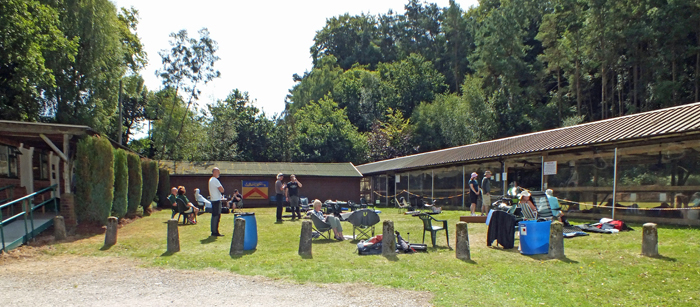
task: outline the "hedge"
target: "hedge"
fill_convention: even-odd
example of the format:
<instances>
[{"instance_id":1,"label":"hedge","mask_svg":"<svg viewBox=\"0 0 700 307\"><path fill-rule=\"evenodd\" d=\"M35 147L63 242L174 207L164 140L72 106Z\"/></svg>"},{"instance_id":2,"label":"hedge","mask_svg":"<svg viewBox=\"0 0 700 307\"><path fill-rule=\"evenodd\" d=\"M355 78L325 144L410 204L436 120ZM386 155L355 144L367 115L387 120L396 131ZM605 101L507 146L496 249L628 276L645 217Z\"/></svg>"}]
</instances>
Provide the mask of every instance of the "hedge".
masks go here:
<instances>
[{"instance_id":1,"label":"hedge","mask_svg":"<svg viewBox=\"0 0 700 307\"><path fill-rule=\"evenodd\" d=\"M97 222L105 224L110 214L114 197L114 162L113 149L111 143L105 138L87 136L77 143L76 162L76 193L75 197L76 207L76 214L79 221L84 222Z\"/></svg>"},{"instance_id":2,"label":"hedge","mask_svg":"<svg viewBox=\"0 0 700 307\"><path fill-rule=\"evenodd\" d=\"M170 194L171 187L170 186L170 181L169 170L161 168L159 171L158 194L159 199L158 206L164 208L169 208L170 204L167 198Z\"/></svg>"},{"instance_id":3,"label":"hedge","mask_svg":"<svg viewBox=\"0 0 700 307\"><path fill-rule=\"evenodd\" d=\"M127 209L127 202L129 183L127 156L126 150L118 149L113 150L114 160L114 199L112 209L115 217L122 218L126 215Z\"/></svg>"},{"instance_id":4,"label":"hedge","mask_svg":"<svg viewBox=\"0 0 700 307\"><path fill-rule=\"evenodd\" d=\"M128 192L128 202L127 213L131 215L135 214L141 201L142 195L143 186L142 169L140 157L134 154L127 154L128 168L129 183Z\"/></svg>"},{"instance_id":5,"label":"hedge","mask_svg":"<svg viewBox=\"0 0 700 307\"><path fill-rule=\"evenodd\" d=\"M148 160L142 160L141 164L142 164L143 192L141 201L141 205L144 211L144 215L148 214L148 209L155 197L157 192L159 175L158 169L158 165L156 161Z\"/></svg>"}]
</instances>

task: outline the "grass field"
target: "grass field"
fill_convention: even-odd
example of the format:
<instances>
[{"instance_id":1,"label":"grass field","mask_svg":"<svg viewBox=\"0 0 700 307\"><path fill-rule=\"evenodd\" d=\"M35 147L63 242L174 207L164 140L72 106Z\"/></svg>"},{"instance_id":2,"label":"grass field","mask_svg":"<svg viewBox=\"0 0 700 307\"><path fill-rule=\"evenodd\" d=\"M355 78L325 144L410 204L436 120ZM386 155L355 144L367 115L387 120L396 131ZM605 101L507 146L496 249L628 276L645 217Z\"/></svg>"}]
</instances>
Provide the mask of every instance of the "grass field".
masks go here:
<instances>
[{"instance_id":1,"label":"grass field","mask_svg":"<svg viewBox=\"0 0 700 307\"><path fill-rule=\"evenodd\" d=\"M565 240L566 260L548 260L545 255L525 256L518 253L517 248L510 250L485 247L486 229L485 224L468 224L472 262L455 259L455 251L447 248L444 232L438 232L437 249L429 248L428 253L400 254L394 259L377 256L358 256L356 250L356 241L313 240L313 259L304 259L297 255L301 222L285 220L282 224L274 224L274 208L248 209L256 214L258 233L258 249L239 257L229 256L233 225L233 215L222 215L220 230L226 236L218 238L209 237L210 214L199 215L199 225L179 226L181 251L172 255L166 254L166 221L170 216L170 210L155 212L152 216L140 219L121 228L118 235L118 244L103 251L104 235L86 236L70 243L59 243L46 251L50 254L72 254L84 256L113 256L135 258L149 265L185 269L201 269L211 267L247 275L259 275L302 283L340 283L367 282L375 285L431 292L434 296L433 303L438 306L476 305L499 306L555 305L566 306L620 305L627 306L700 306L700 229L659 226L659 250L661 258L641 257L641 225L631 224L635 231L613 234L597 234ZM394 221L395 229L414 242L422 242L422 225L419 218L398 214L396 209L384 209L380 218ZM455 225L464 211L447 211L435 217L449 220L450 246L455 247ZM345 235L352 235L352 226L343 222ZM379 222L377 232L382 233ZM428 232L426 242L430 241Z\"/></svg>"}]
</instances>

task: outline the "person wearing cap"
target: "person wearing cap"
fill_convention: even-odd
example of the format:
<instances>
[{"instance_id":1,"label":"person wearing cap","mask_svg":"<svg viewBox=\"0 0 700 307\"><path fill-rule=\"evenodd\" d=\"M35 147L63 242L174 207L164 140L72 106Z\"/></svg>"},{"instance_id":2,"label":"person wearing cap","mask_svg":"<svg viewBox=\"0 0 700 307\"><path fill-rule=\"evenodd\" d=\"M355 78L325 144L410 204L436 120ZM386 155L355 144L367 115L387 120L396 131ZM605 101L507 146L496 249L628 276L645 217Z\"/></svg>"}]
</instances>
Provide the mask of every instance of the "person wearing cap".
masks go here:
<instances>
[{"instance_id":1,"label":"person wearing cap","mask_svg":"<svg viewBox=\"0 0 700 307\"><path fill-rule=\"evenodd\" d=\"M482 216L487 215L490 209L491 200L490 191L491 190L490 183L491 172L487 169L484 173L484 178L482 179L481 190L482 204L481 208Z\"/></svg>"},{"instance_id":2,"label":"person wearing cap","mask_svg":"<svg viewBox=\"0 0 700 307\"><path fill-rule=\"evenodd\" d=\"M276 199L277 210L276 211L276 222L282 222L282 214L284 202L284 197L286 186L283 182L284 177L283 173L277 174L277 179L275 183Z\"/></svg>"},{"instance_id":3,"label":"person wearing cap","mask_svg":"<svg viewBox=\"0 0 700 307\"><path fill-rule=\"evenodd\" d=\"M479 184L477 180L478 176L479 175L475 172L474 171L471 175L469 183L470 191L469 190L470 200L470 206L471 216L476 216L475 212L476 208L476 205L478 201L479 193Z\"/></svg>"},{"instance_id":4,"label":"person wearing cap","mask_svg":"<svg viewBox=\"0 0 700 307\"><path fill-rule=\"evenodd\" d=\"M525 190L520 193L520 199L519 204L524 217L527 219L537 219L537 208L534 203L531 199L531 195L529 191Z\"/></svg>"},{"instance_id":5,"label":"person wearing cap","mask_svg":"<svg viewBox=\"0 0 700 307\"><path fill-rule=\"evenodd\" d=\"M211 236L215 237L222 236L219 231L219 223L221 215L221 205L223 198L224 189L219 180L218 179L220 175L220 171L216 166L212 171L212 176L209 180L208 185L212 207L211 230Z\"/></svg>"}]
</instances>

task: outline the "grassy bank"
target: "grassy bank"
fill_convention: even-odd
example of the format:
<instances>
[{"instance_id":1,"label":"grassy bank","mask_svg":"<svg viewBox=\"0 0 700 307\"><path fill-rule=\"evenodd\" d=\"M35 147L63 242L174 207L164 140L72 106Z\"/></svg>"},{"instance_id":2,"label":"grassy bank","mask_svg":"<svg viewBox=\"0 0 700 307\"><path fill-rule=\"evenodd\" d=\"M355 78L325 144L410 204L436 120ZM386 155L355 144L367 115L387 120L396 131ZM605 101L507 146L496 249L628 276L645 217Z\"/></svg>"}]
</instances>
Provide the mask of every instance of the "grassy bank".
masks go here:
<instances>
[{"instance_id":1,"label":"grassy bank","mask_svg":"<svg viewBox=\"0 0 700 307\"><path fill-rule=\"evenodd\" d=\"M260 275L299 282L331 283L366 282L377 285L430 292L434 294L434 304L439 306L476 305L502 306L553 305L697 306L700 302L700 229L677 227L659 227L659 258L640 257L642 232L640 225L630 225L637 230L613 235L594 234L565 241L566 260L547 260L546 255L523 256L516 249L506 250L485 247L486 227L482 224L469 224L472 262L456 260L454 250L446 248L444 231L438 234L438 249L430 248L428 253L400 255L394 260L379 256L357 256L355 241L314 240L313 259L303 259L297 254L301 222L285 220L282 224L274 224L274 209L249 209L256 213L259 240L257 250L237 258L228 255L233 227L233 215L222 215L220 230L226 236L218 238L209 237L210 214L199 216L199 225L179 227L181 252L170 255L165 254L168 211L161 211L120 228L118 245L101 251L104 235L88 236L73 242L57 244L48 253L93 256L106 255L137 258L151 265L183 269L198 269L212 267L247 275ZM393 220L396 229L413 242L422 242L422 225L418 218L398 214L395 209L383 209L382 220ZM437 219L449 219L450 245L454 247L455 225L463 211L449 211L439 215ZM352 235L351 224L343 223L346 235ZM381 221L376 231L381 234ZM430 241L428 232L426 242Z\"/></svg>"}]
</instances>

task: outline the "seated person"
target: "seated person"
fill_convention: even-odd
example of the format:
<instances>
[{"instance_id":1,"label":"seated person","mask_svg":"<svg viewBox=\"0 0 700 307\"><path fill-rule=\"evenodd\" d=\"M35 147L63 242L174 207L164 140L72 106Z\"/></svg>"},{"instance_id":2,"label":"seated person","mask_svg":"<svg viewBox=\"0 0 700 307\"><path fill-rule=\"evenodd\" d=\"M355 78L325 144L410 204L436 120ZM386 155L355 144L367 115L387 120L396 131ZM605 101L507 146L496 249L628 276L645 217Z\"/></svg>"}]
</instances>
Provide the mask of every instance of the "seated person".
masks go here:
<instances>
[{"instance_id":1,"label":"seated person","mask_svg":"<svg viewBox=\"0 0 700 307\"><path fill-rule=\"evenodd\" d=\"M557 198L553 196L553 190L548 188L545 192L549 204L552 212L553 217L560 221L560 222L564 223L564 214L561 210L561 206L560 206Z\"/></svg>"},{"instance_id":2,"label":"seated person","mask_svg":"<svg viewBox=\"0 0 700 307\"><path fill-rule=\"evenodd\" d=\"M335 240L343 241L344 237L342 231L342 227L339 219L332 215L324 215L322 209L322 203L317 198L313 203L313 209L310 213L317 216L321 220L325 222L330 225L335 235Z\"/></svg>"},{"instance_id":3,"label":"seated person","mask_svg":"<svg viewBox=\"0 0 700 307\"><path fill-rule=\"evenodd\" d=\"M531 194L526 190L521 193L520 201L519 202L519 206L521 209L523 216L527 219L536 219L537 217L537 208L534 204L530 197L531 197Z\"/></svg>"},{"instance_id":4,"label":"seated person","mask_svg":"<svg viewBox=\"0 0 700 307\"><path fill-rule=\"evenodd\" d=\"M206 211L207 211L208 208L210 212L212 207L212 206L210 201L205 198L200 194L200 190L199 188L195 188L194 192L195 194L195 198L198 203L200 207Z\"/></svg>"},{"instance_id":5,"label":"seated person","mask_svg":"<svg viewBox=\"0 0 700 307\"><path fill-rule=\"evenodd\" d=\"M188 208L184 213L187 214L187 217L191 223L196 224L196 222L191 214L192 213L196 214L195 215L199 213L199 209L197 208L190 202L189 201L185 195L186 191L185 187L183 186L179 186L177 190L178 195L177 198L184 202Z\"/></svg>"},{"instance_id":6,"label":"seated person","mask_svg":"<svg viewBox=\"0 0 700 307\"><path fill-rule=\"evenodd\" d=\"M176 187L172 187L171 189L171 193L168 197L168 201L169 201L171 205L171 209L173 210L172 214L171 219L177 214L177 206L176 201L178 190Z\"/></svg>"},{"instance_id":7,"label":"seated person","mask_svg":"<svg viewBox=\"0 0 700 307\"><path fill-rule=\"evenodd\" d=\"M231 210L235 209L239 207L238 205L241 200L242 200L242 196L237 189L234 189L234 192L231 199L229 206Z\"/></svg>"}]
</instances>

